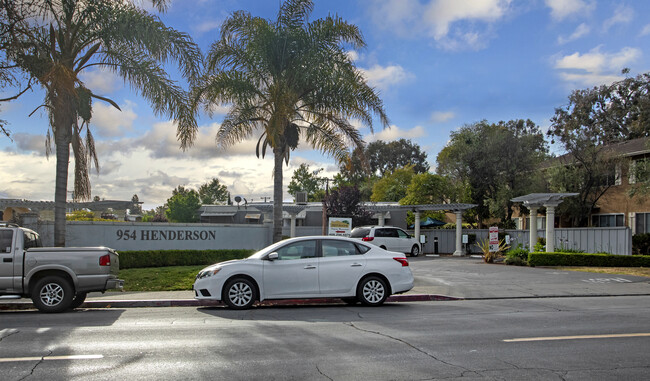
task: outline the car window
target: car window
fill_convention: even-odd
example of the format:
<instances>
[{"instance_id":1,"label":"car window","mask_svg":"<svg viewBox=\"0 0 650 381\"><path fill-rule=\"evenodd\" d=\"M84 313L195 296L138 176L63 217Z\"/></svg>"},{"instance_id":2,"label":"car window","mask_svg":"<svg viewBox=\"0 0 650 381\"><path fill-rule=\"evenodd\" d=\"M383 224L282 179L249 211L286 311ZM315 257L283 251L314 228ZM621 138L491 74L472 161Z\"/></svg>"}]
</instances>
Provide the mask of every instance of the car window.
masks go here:
<instances>
[{"instance_id":1,"label":"car window","mask_svg":"<svg viewBox=\"0 0 650 381\"><path fill-rule=\"evenodd\" d=\"M398 236L397 230L395 229L378 229L375 234L376 237L382 237L397 238ZM381 235L376 234L379 230Z\"/></svg>"},{"instance_id":2,"label":"car window","mask_svg":"<svg viewBox=\"0 0 650 381\"><path fill-rule=\"evenodd\" d=\"M358 250L356 245L352 242L343 241L327 240L322 240L322 252L323 257L347 256L361 254Z\"/></svg>"},{"instance_id":3,"label":"car window","mask_svg":"<svg viewBox=\"0 0 650 381\"><path fill-rule=\"evenodd\" d=\"M356 243L357 249L359 252L359 254L364 254L370 250L371 248L365 245L357 244Z\"/></svg>"},{"instance_id":4,"label":"car window","mask_svg":"<svg viewBox=\"0 0 650 381\"><path fill-rule=\"evenodd\" d=\"M397 235L398 233L399 238L410 238L409 234L400 229L396 229Z\"/></svg>"},{"instance_id":5,"label":"car window","mask_svg":"<svg viewBox=\"0 0 650 381\"><path fill-rule=\"evenodd\" d=\"M277 250L279 260L292 260L299 259L312 258L316 256L316 240L306 240L292 243L282 247Z\"/></svg>"},{"instance_id":6,"label":"car window","mask_svg":"<svg viewBox=\"0 0 650 381\"><path fill-rule=\"evenodd\" d=\"M42 247L42 244L39 236L31 232L24 232L24 249L27 249L37 247Z\"/></svg>"},{"instance_id":7,"label":"car window","mask_svg":"<svg viewBox=\"0 0 650 381\"><path fill-rule=\"evenodd\" d=\"M352 238L361 238L365 237L369 234L370 230L369 228L356 228L352 230L350 236Z\"/></svg>"},{"instance_id":8,"label":"car window","mask_svg":"<svg viewBox=\"0 0 650 381\"><path fill-rule=\"evenodd\" d=\"M0 253L4 253L11 252L12 243L13 231L11 230L0 230Z\"/></svg>"}]
</instances>

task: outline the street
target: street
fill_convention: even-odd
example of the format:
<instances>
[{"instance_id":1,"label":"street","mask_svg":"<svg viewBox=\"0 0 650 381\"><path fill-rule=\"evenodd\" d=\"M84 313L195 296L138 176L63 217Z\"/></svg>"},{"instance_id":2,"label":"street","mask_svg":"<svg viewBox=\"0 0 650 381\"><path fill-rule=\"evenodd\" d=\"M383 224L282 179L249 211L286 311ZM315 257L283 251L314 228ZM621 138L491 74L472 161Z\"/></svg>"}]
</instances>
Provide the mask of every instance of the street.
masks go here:
<instances>
[{"instance_id":1,"label":"street","mask_svg":"<svg viewBox=\"0 0 650 381\"><path fill-rule=\"evenodd\" d=\"M562 380L647 379L650 371L650 296L624 296L619 297L592 297L546 298L405 303L390 303L378 308L338 305L280 307L259 307L246 311L234 311L219 307L136 308L124 309L82 309L74 312L47 315L31 311L0 311L0 379L5 380L103 380L116 379L149 380L207 379L248 380L252 379L339 380L520 379Z\"/></svg>"}]
</instances>

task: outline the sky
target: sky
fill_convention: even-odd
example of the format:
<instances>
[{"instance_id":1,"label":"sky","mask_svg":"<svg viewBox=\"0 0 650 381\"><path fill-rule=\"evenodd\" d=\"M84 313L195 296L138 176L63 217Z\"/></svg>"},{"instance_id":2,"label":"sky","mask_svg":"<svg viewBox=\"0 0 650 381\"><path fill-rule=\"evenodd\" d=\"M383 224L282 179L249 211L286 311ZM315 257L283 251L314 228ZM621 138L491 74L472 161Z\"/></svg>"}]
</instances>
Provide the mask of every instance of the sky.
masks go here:
<instances>
[{"instance_id":1,"label":"sky","mask_svg":"<svg viewBox=\"0 0 650 381\"><path fill-rule=\"evenodd\" d=\"M439 151L448 143L451 133L465 125L484 120L493 123L515 119L530 119L546 132L556 108L566 106L571 90L589 88L622 79L621 69L628 68L632 77L650 70L650 0L599 1L593 0L316 0L310 20L336 14L361 29L367 45L363 50L349 50L350 55L367 80L380 94L390 121L390 128L383 129L377 120L373 134L367 127L358 125L365 141L410 139L426 152L433 172ZM200 115L198 137L193 147L185 151L179 149L174 122L155 115L146 101L114 74L107 71L94 70L84 73L81 78L89 89L118 103L122 111L100 101L94 102L91 128L96 140L100 168L91 175L92 195L109 200L129 200L136 193L146 210L162 205L179 184L194 189L216 177L234 195L240 195L252 203L270 199L273 189L273 156L259 159L255 156L256 137L224 150L216 145L215 137L228 105L219 105L212 116ZM8 120L13 141L0 135L0 197L34 200L54 200L55 158L45 156L45 134L48 128L47 114L40 108L29 116L44 100L43 90L37 89L14 101L0 104L0 119ZM276 18L280 0L173 0L167 12L158 16L166 25L189 34L205 53L218 37L221 23L234 11L243 10L267 19ZM324 168L320 175L331 177L339 171L335 161L303 143L292 153L289 165L284 167L284 199L292 198L285 190L294 171L304 162L313 170ZM73 190L73 165L71 161L68 191ZM1 89L2 96L12 95L12 89Z\"/></svg>"}]
</instances>

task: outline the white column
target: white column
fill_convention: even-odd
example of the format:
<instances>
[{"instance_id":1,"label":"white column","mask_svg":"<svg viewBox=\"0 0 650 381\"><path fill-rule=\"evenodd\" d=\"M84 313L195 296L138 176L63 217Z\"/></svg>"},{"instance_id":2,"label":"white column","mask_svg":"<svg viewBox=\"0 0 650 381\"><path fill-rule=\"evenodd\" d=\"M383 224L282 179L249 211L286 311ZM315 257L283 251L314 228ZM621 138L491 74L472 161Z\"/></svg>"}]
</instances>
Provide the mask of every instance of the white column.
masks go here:
<instances>
[{"instance_id":1,"label":"white column","mask_svg":"<svg viewBox=\"0 0 650 381\"><path fill-rule=\"evenodd\" d=\"M419 210L415 210L414 213L415 217L414 228L414 235L418 242L420 242L420 212Z\"/></svg>"},{"instance_id":2,"label":"white column","mask_svg":"<svg viewBox=\"0 0 650 381\"><path fill-rule=\"evenodd\" d=\"M295 234L296 228L296 219L297 215L293 213L291 213L290 216L291 217L290 224L290 237L292 238L296 236Z\"/></svg>"},{"instance_id":3,"label":"white column","mask_svg":"<svg viewBox=\"0 0 650 381\"><path fill-rule=\"evenodd\" d=\"M547 211L546 216L546 252L554 252L555 235L554 228L554 223L555 205L545 205Z\"/></svg>"},{"instance_id":4,"label":"white column","mask_svg":"<svg viewBox=\"0 0 650 381\"><path fill-rule=\"evenodd\" d=\"M385 226L385 212L379 212L379 216L378 223L379 226Z\"/></svg>"},{"instance_id":5,"label":"white column","mask_svg":"<svg viewBox=\"0 0 650 381\"><path fill-rule=\"evenodd\" d=\"M537 218L538 208L536 207L530 206L530 224L529 229L530 233L529 242L529 251L533 251L538 239L537 232Z\"/></svg>"},{"instance_id":6,"label":"white column","mask_svg":"<svg viewBox=\"0 0 650 381\"><path fill-rule=\"evenodd\" d=\"M456 211L456 245L456 249L453 255L456 256L463 256L466 254L463 252L462 245L462 211Z\"/></svg>"}]
</instances>

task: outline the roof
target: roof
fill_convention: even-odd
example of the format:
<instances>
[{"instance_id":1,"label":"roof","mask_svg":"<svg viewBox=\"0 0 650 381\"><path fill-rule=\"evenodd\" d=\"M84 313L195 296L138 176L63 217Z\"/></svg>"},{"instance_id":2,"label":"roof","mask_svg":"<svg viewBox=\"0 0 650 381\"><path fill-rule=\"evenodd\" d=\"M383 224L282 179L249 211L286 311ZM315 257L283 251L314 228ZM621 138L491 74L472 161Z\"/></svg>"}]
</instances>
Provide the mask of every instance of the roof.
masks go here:
<instances>
[{"instance_id":1,"label":"roof","mask_svg":"<svg viewBox=\"0 0 650 381\"><path fill-rule=\"evenodd\" d=\"M647 154L650 154L650 137L639 138L611 144L604 147L606 151L613 154L618 157L630 157L639 156ZM566 154L552 158L541 164L542 168L549 168L559 164L566 164L572 160L573 156L570 152Z\"/></svg>"},{"instance_id":2,"label":"roof","mask_svg":"<svg viewBox=\"0 0 650 381\"><path fill-rule=\"evenodd\" d=\"M561 203L563 198L578 195L578 193L534 193L518 197L511 199L512 202L521 202L528 206L533 206L533 207L545 205L552 205Z\"/></svg>"},{"instance_id":3,"label":"roof","mask_svg":"<svg viewBox=\"0 0 650 381\"><path fill-rule=\"evenodd\" d=\"M143 204L140 202L135 203L131 201L111 200L99 200L101 201L79 202L67 202L66 206L70 208L79 209L86 208L92 210L105 210L110 208L119 210L132 208L134 204ZM31 209L42 210L54 209L55 205L55 201L33 201L21 199L0 199L0 208L15 207L22 207Z\"/></svg>"}]
</instances>

